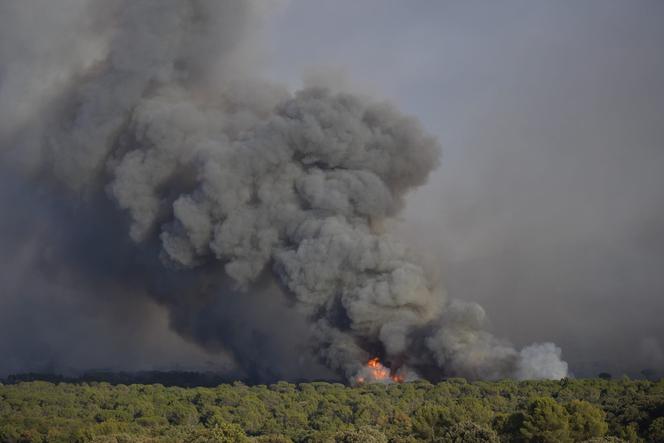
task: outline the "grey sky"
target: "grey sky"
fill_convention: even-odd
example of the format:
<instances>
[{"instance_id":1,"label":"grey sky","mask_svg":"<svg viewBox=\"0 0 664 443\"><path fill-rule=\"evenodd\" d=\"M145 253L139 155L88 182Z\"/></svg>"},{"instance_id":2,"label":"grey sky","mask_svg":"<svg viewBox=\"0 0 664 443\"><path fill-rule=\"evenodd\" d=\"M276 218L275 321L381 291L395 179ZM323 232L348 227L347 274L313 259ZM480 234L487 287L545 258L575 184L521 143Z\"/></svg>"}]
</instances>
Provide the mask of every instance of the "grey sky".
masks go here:
<instances>
[{"instance_id":1,"label":"grey sky","mask_svg":"<svg viewBox=\"0 0 664 443\"><path fill-rule=\"evenodd\" d=\"M304 72L343 74L352 82L390 99L422 121L426 128L439 136L444 148L444 161L427 186L413 193L401 226L419 248L438 256L449 293L454 297L482 302L492 320L494 330L519 344L540 340L557 341L575 372L592 374L598 368L634 371L647 367L664 368L661 346L664 341L664 209L664 3L657 1L383 1L299 1L290 1L271 27L270 68L273 76L296 88Z\"/></svg>"}]
</instances>

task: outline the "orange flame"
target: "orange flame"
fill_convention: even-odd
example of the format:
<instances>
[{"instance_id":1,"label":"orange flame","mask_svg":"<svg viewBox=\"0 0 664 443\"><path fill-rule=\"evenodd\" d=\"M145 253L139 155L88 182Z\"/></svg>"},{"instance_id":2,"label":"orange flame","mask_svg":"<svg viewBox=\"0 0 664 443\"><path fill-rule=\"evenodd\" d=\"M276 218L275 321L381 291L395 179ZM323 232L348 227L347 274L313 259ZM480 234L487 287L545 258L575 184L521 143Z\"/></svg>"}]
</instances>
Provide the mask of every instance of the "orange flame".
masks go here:
<instances>
[{"instance_id":1,"label":"orange flame","mask_svg":"<svg viewBox=\"0 0 664 443\"><path fill-rule=\"evenodd\" d=\"M357 376L355 380L358 384L362 384L366 382L367 378L371 381L380 381L384 382L389 381L400 383L404 382L405 380L404 376L400 374L391 374L390 369L384 366L380 361L378 357L374 357L369 360L366 365L369 373L364 376Z\"/></svg>"},{"instance_id":2,"label":"orange flame","mask_svg":"<svg viewBox=\"0 0 664 443\"><path fill-rule=\"evenodd\" d=\"M405 381L405 377L403 375L399 374L392 374L391 377L392 381L396 383L402 383Z\"/></svg>"}]
</instances>

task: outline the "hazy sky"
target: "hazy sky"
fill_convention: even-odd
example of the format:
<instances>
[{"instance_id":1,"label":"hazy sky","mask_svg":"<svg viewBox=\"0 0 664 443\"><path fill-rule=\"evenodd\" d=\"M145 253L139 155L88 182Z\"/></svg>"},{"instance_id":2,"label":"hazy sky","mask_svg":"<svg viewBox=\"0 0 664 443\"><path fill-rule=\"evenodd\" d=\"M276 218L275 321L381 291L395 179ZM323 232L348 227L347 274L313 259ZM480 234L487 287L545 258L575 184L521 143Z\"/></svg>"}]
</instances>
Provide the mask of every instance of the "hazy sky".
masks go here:
<instances>
[{"instance_id":1,"label":"hazy sky","mask_svg":"<svg viewBox=\"0 0 664 443\"><path fill-rule=\"evenodd\" d=\"M444 148L443 163L428 185L412 194L402 225L420 248L438 257L448 290L453 297L480 301L489 313L495 331L519 344L540 340L553 340L561 345L573 371L594 373L597 368L637 370L647 367L664 368L664 199L664 3L657 1L364 1L293 1L288 2L270 30L270 68L273 76L297 88L304 73L342 77L391 100L420 119L427 129L439 136Z\"/></svg>"}]
</instances>

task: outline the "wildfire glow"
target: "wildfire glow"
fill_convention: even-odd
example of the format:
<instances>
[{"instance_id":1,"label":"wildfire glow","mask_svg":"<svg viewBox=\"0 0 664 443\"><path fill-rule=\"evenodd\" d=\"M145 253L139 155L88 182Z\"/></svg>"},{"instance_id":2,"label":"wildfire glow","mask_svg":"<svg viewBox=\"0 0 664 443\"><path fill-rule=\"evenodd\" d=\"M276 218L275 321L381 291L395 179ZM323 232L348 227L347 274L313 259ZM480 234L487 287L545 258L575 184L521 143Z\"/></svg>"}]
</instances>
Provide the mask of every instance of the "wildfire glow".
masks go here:
<instances>
[{"instance_id":1,"label":"wildfire glow","mask_svg":"<svg viewBox=\"0 0 664 443\"><path fill-rule=\"evenodd\" d=\"M366 382L370 382L387 383L392 382L401 383L405 381L404 376L396 373L391 373L390 369L384 366L380 361L378 357L374 357L368 361L366 365L360 373L355 378L356 384L362 384Z\"/></svg>"}]
</instances>

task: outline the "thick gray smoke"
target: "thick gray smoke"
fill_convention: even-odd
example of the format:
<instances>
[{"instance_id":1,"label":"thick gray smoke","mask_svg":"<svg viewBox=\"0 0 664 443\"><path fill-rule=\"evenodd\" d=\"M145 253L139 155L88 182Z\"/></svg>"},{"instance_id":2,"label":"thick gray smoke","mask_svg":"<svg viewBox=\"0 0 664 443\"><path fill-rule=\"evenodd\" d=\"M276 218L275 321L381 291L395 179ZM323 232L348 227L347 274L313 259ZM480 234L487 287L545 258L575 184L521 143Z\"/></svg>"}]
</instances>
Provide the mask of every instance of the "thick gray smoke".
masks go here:
<instances>
[{"instance_id":1,"label":"thick gray smoke","mask_svg":"<svg viewBox=\"0 0 664 443\"><path fill-rule=\"evenodd\" d=\"M61 0L5 3L1 9L4 46L0 81L3 163L22 169L15 180L33 183L29 189L47 188L67 209L57 223L67 224L68 240L60 244L58 256L74 274L78 289L99 287L108 305L117 300L122 312L150 299L167 308L173 330L212 353L229 352L240 371L254 379L326 377L330 370L350 380L372 356L379 356L395 370L414 372L433 379L455 374L476 378L562 378L568 370L554 344L534 344L520 351L485 331L486 316L481 306L447 299L437 278L403 245L387 233L382 222L401 211L406 193L423 184L439 161L440 145L413 120L386 104L364 97L313 87L293 93L258 78L251 29L259 23L263 8L251 2L196 0ZM36 14L42 22L44 41L22 33L21 23ZM87 238L83 244L72 244L72 238ZM298 356L304 348L312 351L306 357Z\"/></svg>"}]
</instances>

